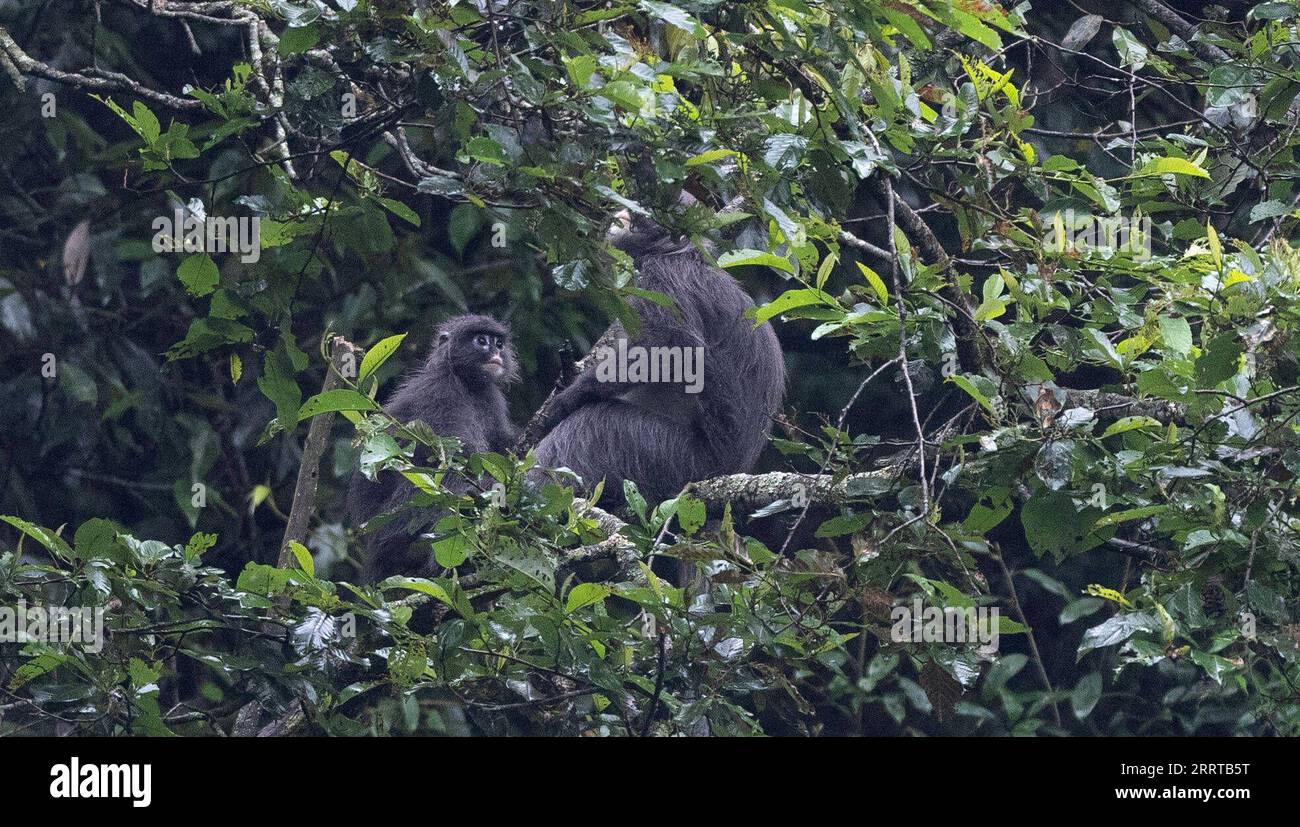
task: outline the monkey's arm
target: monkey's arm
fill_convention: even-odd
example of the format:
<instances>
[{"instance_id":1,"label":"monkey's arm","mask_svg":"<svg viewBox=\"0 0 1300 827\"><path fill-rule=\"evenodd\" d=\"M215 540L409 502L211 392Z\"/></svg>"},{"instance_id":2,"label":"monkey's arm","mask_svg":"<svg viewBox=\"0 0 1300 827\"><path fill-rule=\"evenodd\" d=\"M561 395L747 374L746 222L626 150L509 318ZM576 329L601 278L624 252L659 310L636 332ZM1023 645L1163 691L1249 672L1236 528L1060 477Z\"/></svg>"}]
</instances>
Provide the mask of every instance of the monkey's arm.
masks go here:
<instances>
[{"instance_id":1,"label":"monkey's arm","mask_svg":"<svg viewBox=\"0 0 1300 827\"><path fill-rule=\"evenodd\" d=\"M507 415L503 413L497 420L487 446L493 451L504 452L514 446L520 434L520 429L510 422Z\"/></svg>"},{"instance_id":2,"label":"monkey's arm","mask_svg":"<svg viewBox=\"0 0 1300 827\"><path fill-rule=\"evenodd\" d=\"M558 393L552 402L547 424L547 430L580 408L594 402L615 397L627 388L628 383L621 383L614 381L601 381L595 370L589 369L578 376L573 383Z\"/></svg>"},{"instance_id":3,"label":"monkey's arm","mask_svg":"<svg viewBox=\"0 0 1300 827\"><path fill-rule=\"evenodd\" d=\"M630 404L658 409L665 405L646 406L632 396L645 390L645 383L618 379L619 372L615 361L618 344L623 341L628 349L635 348L691 347L705 344L703 339L692 327L700 323L696 315L683 316L692 312L689 305L675 304L669 308L643 298L632 298L628 303L637 313L640 323L637 337L631 337L621 322L615 321L597 346L584 360L585 366L573 382L554 396L547 406L547 415L541 423L540 436L544 434L575 411L589 404L622 396ZM603 360L609 361L602 370ZM655 396L663 396L657 390Z\"/></svg>"},{"instance_id":4,"label":"monkey's arm","mask_svg":"<svg viewBox=\"0 0 1300 827\"><path fill-rule=\"evenodd\" d=\"M565 382L558 382L555 388L522 432L530 447L544 436L562 420L579 408L600 397L599 382L594 380L597 356L603 348L613 347L619 339L626 339L627 335L621 323L616 320L597 341L591 350L571 368L578 372Z\"/></svg>"}]
</instances>

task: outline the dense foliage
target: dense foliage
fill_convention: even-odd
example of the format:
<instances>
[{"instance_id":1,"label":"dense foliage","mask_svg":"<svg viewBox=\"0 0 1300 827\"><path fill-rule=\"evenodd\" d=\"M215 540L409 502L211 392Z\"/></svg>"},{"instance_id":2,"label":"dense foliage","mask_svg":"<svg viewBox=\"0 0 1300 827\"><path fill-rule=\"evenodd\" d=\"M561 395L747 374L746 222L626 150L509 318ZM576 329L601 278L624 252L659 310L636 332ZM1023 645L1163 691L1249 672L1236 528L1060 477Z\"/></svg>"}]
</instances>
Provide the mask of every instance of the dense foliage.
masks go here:
<instances>
[{"instance_id":1,"label":"dense foliage","mask_svg":"<svg viewBox=\"0 0 1300 827\"><path fill-rule=\"evenodd\" d=\"M1297 734L1300 730L1299 506L1300 255L1291 242L1300 214L1300 3L1004 5L977 0L491 0L410 4L392 0L118 0L96 4L0 0L0 417L0 606L101 606L109 632L102 651L35 641L0 643L0 734L425 733L472 734ZM749 288L786 348L791 384L771 449L753 479L703 482L665 503L648 503L630 486L626 513L599 512L562 484L524 485L530 456L462 455L436 435L389 419L373 400L425 352L434 323L466 308L511 320L524 369L511 408L524 423L562 372L615 318L635 327L631 265L602 240L614 212L645 212L689 235ZM441 576L355 586L360 533L343 518L342 492L354 468L401 470L447 512L430 541ZM898 641L892 611L917 606L999 609L1000 644ZM157 247L158 219L215 216L260 219L256 256ZM334 418L306 542L284 542L308 426ZM365 359L320 395L334 333L368 349ZM444 473L493 481L462 497L437 487ZM433 467L413 464L415 444L435 447ZM683 187L701 203L676 208Z\"/></svg>"}]
</instances>

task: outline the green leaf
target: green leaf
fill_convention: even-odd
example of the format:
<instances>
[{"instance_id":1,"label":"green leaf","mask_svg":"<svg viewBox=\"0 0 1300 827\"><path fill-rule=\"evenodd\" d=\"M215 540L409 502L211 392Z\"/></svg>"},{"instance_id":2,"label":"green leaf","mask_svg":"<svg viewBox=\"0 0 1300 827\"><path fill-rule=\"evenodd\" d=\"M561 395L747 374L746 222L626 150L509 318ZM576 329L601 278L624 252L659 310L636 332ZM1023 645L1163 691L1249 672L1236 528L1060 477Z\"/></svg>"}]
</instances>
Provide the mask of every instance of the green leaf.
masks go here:
<instances>
[{"instance_id":1,"label":"green leaf","mask_svg":"<svg viewBox=\"0 0 1300 827\"><path fill-rule=\"evenodd\" d=\"M467 560L472 550L472 545L466 537L460 534L455 534L433 543L434 556L439 565L445 568L456 568Z\"/></svg>"},{"instance_id":2,"label":"green leaf","mask_svg":"<svg viewBox=\"0 0 1300 827\"><path fill-rule=\"evenodd\" d=\"M279 594L289 587L291 575L290 571L272 566L250 561L240 573L236 585L237 590L267 597L271 597Z\"/></svg>"},{"instance_id":3,"label":"green leaf","mask_svg":"<svg viewBox=\"0 0 1300 827\"><path fill-rule=\"evenodd\" d=\"M278 46L278 53L286 56L306 52L315 46L319 40L319 32L313 25L299 28L288 27L281 35Z\"/></svg>"},{"instance_id":4,"label":"green leaf","mask_svg":"<svg viewBox=\"0 0 1300 827\"><path fill-rule=\"evenodd\" d=\"M1120 418L1107 427L1103 433L1102 438L1142 428L1160 428L1164 426L1160 421L1148 416L1129 416Z\"/></svg>"},{"instance_id":5,"label":"green leaf","mask_svg":"<svg viewBox=\"0 0 1300 827\"><path fill-rule=\"evenodd\" d=\"M997 412L988 397L978 389L972 381L966 376L959 374L955 374L948 379L964 391L982 407L992 415L997 416Z\"/></svg>"},{"instance_id":6,"label":"green leaf","mask_svg":"<svg viewBox=\"0 0 1300 827\"><path fill-rule=\"evenodd\" d=\"M1105 604L1103 600L1093 597L1083 597L1070 601L1062 610L1058 619L1062 625L1068 624L1093 614Z\"/></svg>"},{"instance_id":7,"label":"green leaf","mask_svg":"<svg viewBox=\"0 0 1300 827\"><path fill-rule=\"evenodd\" d=\"M624 498L628 505L637 516L640 521L644 523L647 518L647 513L648 505L646 499L640 492L635 482L630 479L623 479L623 488Z\"/></svg>"},{"instance_id":8,"label":"green leaf","mask_svg":"<svg viewBox=\"0 0 1300 827\"><path fill-rule=\"evenodd\" d=\"M1207 389L1231 378L1237 374L1242 348L1241 338L1235 333L1231 332L1222 334L1211 341L1203 354L1196 360L1195 367L1196 382Z\"/></svg>"},{"instance_id":9,"label":"green leaf","mask_svg":"<svg viewBox=\"0 0 1300 827\"><path fill-rule=\"evenodd\" d=\"M882 5L879 9L890 23L907 37L919 49L927 51L931 49L931 41L917 22L905 12Z\"/></svg>"},{"instance_id":10,"label":"green leaf","mask_svg":"<svg viewBox=\"0 0 1300 827\"><path fill-rule=\"evenodd\" d=\"M28 683L50 673L67 662L70 658L46 646L43 651L25 662L15 670L8 685L10 690L16 690Z\"/></svg>"},{"instance_id":11,"label":"green leaf","mask_svg":"<svg viewBox=\"0 0 1300 827\"><path fill-rule=\"evenodd\" d=\"M983 301L973 316L975 322L981 322L998 318L1004 314L1008 305L1006 300L1001 298L996 298Z\"/></svg>"},{"instance_id":12,"label":"green leaf","mask_svg":"<svg viewBox=\"0 0 1300 827\"><path fill-rule=\"evenodd\" d=\"M465 146L465 153L469 158L492 165L499 166L504 165L507 159L503 149L496 141L484 136L478 136L470 139Z\"/></svg>"},{"instance_id":13,"label":"green leaf","mask_svg":"<svg viewBox=\"0 0 1300 827\"><path fill-rule=\"evenodd\" d=\"M1137 178L1169 174L1186 175L1209 179L1209 173L1192 162L1186 159L1174 157L1163 157L1150 161L1137 171L1131 174L1130 178Z\"/></svg>"},{"instance_id":14,"label":"green leaf","mask_svg":"<svg viewBox=\"0 0 1300 827\"><path fill-rule=\"evenodd\" d=\"M1211 221L1207 220L1206 224L1207 244L1211 253L1212 259L1217 268L1221 268L1224 264L1222 243L1219 238L1216 230Z\"/></svg>"},{"instance_id":15,"label":"green leaf","mask_svg":"<svg viewBox=\"0 0 1300 827\"><path fill-rule=\"evenodd\" d=\"M999 615L997 625L998 635L1019 634L1023 634L1030 631L1030 627L1022 623L1015 621L1004 615Z\"/></svg>"},{"instance_id":16,"label":"green leaf","mask_svg":"<svg viewBox=\"0 0 1300 827\"><path fill-rule=\"evenodd\" d=\"M367 351L360 366L357 380L358 384L371 375L396 351L408 334L404 333L387 337L374 345Z\"/></svg>"},{"instance_id":17,"label":"green leaf","mask_svg":"<svg viewBox=\"0 0 1300 827\"><path fill-rule=\"evenodd\" d=\"M756 326L761 324L778 315L799 307L817 304L826 304L837 306L833 297L823 291L810 288L790 290L755 311L754 316Z\"/></svg>"},{"instance_id":18,"label":"green leaf","mask_svg":"<svg viewBox=\"0 0 1300 827\"><path fill-rule=\"evenodd\" d=\"M1014 510L1014 504L1010 497L1010 490L1005 487L996 487L984 493L973 506L963 524L964 529L973 534L982 536L1002 522Z\"/></svg>"},{"instance_id":19,"label":"green leaf","mask_svg":"<svg viewBox=\"0 0 1300 827\"><path fill-rule=\"evenodd\" d=\"M1159 320L1162 342L1169 351L1183 357L1189 353L1193 343L1190 325L1186 318L1165 316L1161 315Z\"/></svg>"},{"instance_id":20,"label":"green leaf","mask_svg":"<svg viewBox=\"0 0 1300 827\"><path fill-rule=\"evenodd\" d=\"M379 584L381 588L401 588L425 594L438 600L448 606L453 606L453 600L443 587L432 581L421 578L410 578L399 576L387 578Z\"/></svg>"},{"instance_id":21,"label":"green leaf","mask_svg":"<svg viewBox=\"0 0 1300 827\"><path fill-rule=\"evenodd\" d=\"M645 289L633 286L627 286L622 289L625 294L648 301L665 308L676 312L678 309L676 301L670 296L664 293Z\"/></svg>"},{"instance_id":22,"label":"green leaf","mask_svg":"<svg viewBox=\"0 0 1300 827\"><path fill-rule=\"evenodd\" d=\"M983 45L993 51L998 51L1003 47L998 34L975 17L955 7L949 7L949 13L952 18L950 22L957 31Z\"/></svg>"},{"instance_id":23,"label":"green leaf","mask_svg":"<svg viewBox=\"0 0 1300 827\"><path fill-rule=\"evenodd\" d=\"M1149 505L1125 510L1108 514L1098 519L1095 525L1099 527L1114 525L1155 515L1164 513L1168 511L1168 505Z\"/></svg>"},{"instance_id":24,"label":"green leaf","mask_svg":"<svg viewBox=\"0 0 1300 827\"><path fill-rule=\"evenodd\" d=\"M302 571L313 577L315 576L315 565L314 560L310 552L304 545L297 541L290 541L289 547Z\"/></svg>"},{"instance_id":25,"label":"green leaf","mask_svg":"<svg viewBox=\"0 0 1300 827\"><path fill-rule=\"evenodd\" d=\"M854 533L861 530L872 523L876 519L876 515L869 512L855 514L841 515L825 521L818 528L814 535L820 538L836 537Z\"/></svg>"},{"instance_id":26,"label":"green leaf","mask_svg":"<svg viewBox=\"0 0 1300 827\"><path fill-rule=\"evenodd\" d=\"M1217 683L1222 684L1224 675L1239 671L1241 667L1233 661L1195 649L1190 652L1190 659L1203 669L1209 677Z\"/></svg>"},{"instance_id":27,"label":"green leaf","mask_svg":"<svg viewBox=\"0 0 1300 827\"><path fill-rule=\"evenodd\" d=\"M571 81L578 89L586 89L598 66L595 56L591 55L579 55L572 58L564 58L563 61Z\"/></svg>"},{"instance_id":28,"label":"green leaf","mask_svg":"<svg viewBox=\"0 0 1300 827\"><path fill-rule=\"evenodd\" d=\"M582 583L571 589L567 597L565 608L566 613L571 613L578 609L601 602L612 593L612 589L607 585L596 583Z\"/></svg>"},{"instance_id":29,"label":"green leaf","mask_svg":"<svg viewBox=\"0 0 1300 827\"><path fill-rule=\"evenodd\" d=\"M1146 63L1149 53L1147 47L1125 28L1116 26L1112 34L1112 41L1121 58L1122 65L1135 71L1141 69Z\"/></svg>"},{"instance_id":30,"label":"green leaf","mask_svg":"<svg viewBox=\"0 0 1300 827\"><path fill-rule=\"evenodd\" d=\"M1124 363L1122 358L1104 332L1096 328L1087 328L1085 332L1091 340L1093 353L1103 361L1118 369L1123 369Z\"/></svg>"},{"instance_id":31,"label":"green leaf","mask_svg":"<svg viewBox=\"0 0 1300 827\"><path fill-rule=\"evenodd\" d=\"M462 256L467 245L477 235L484 225L483 212L472 204L459 204L453 210L448 220L447 231L451 243L458 256Z\"/></svg>"},{"instance_id":32,"label":"green leaf","mask_svg":"<svg viewBox=\"0 0 1300 827\"><path fill-rule=\"evenodd\" d=\"M1081 679L1071 694L1071 704L1075 717L1081 720L1087 717L1095 707L1101 697L1103 685L1101 674L1094 672L1090 672Z\"/></svg>"},{"instance_id":33,"label":"green leaf","mask_svg":"<svg viewBox=\"0 0 1300 827\"><path fill-rule=\"evenodd\" d=\"M887 306L889 302L889 294L888 289L881 277L871 268L860 262L855 262L870 286L876 294L882 306Z\"/></svg>"},{"instance_id":34,"label":"green leaf","mask_svg":"<svg viewBox=\"0 0 1300 827\"><path fill-rule=\"evenodd\" d=\"M297 421L301 421L323 413L343 411L371 411L379 409L373 400L351 389L333 389L316 395L305 401L299 410Z\"/></svg>"},{"instance_id":35,"label":"green leaf","mask_svg":"<svg viewBox=\"0 0 1300 827\"><path fill-rule=\"evenodd\" d=\"M72 549L61 537L49 530L17 517L9 516L0 516L0 519L9 524L28 536L36 540L49 551L66 561L71 561L74 557Z\"/></svg>"},{"instance_id":36,"label":"green leaf","mask_svg":"<svg viewBox=\"0 0 1300 827\"><path fill-rule=\"evenodd\" d=\"M415 211L405 204L399 201L384 197L378 199L381 204L394 214L416 227L421 226L421 221L418 215Z\"/></svg>"},{"instance_id":37,"label":"green leaf","mask_svg":"<svg viewBox=\"0 0 1300 827\"><path fill-rule=\"evenodd\" d=\"M682 495L677 498L676 516L683 531L689 536L694 536L706 522L706 508L705 503L689 495Z\"/></svg>"},{"instance_id":38,"label":"green leaf","mask_svg":"<svg viewBox=\"0 0 1300 827\"><path fill-rule=\"evenodd\" d=\"M640 7L654 17L697 38L705 38L708 33L700 23L688 13L680 8L671 4L654 0L640 0Z\"/></svg>"},{"instance_id":39,"label":"green leaf","mask_svg":"<svg viewBox=\"0 0 1300 827\"><path fill-rule=\"evenodd\" d=\"M1249 217L1250 222L1254 223L1293 214L1294 210L1289 205L1277 200L1267 200L1252 206Z\"/></svg>"},{"instance_id":40,"label":"green leaf","mask_svg":"<svg viewBox=\"0 0 1300 827\"><path fill-rule=\"evenodd\" d=\"M1256 20L1267 19L1278 20L1289 19L1297 15L1298 9L1292 2L1267 2L1253 6L1249 13L1249 17Z\"/></svg>"},{"instance_id":41,"label":"green leaf","mask_svg":"<svg viewBox=\"0 0 1300 827\"><path fill-rule=\"evenodd\" d=\"M133 106L133 111L138 134L150 145L157 143L161 133L161 128L157 117L141 101L134 101Z\"/></svg>"},{"instance_id":42,"label":"green leaf","mask_svg":"<svg viewBox=\"0 0 1300 827\"><path fill-rule=\"evenodd\" d=\"M206 296L214 291L219 283L219 271L214 261L205 253L198 253L189 256L178 266L177 275L189 294L196 297Z\"/></svg>"},{"instance_id":43,"label":"green leaf","mask_svg":"<svg viewBox=\"0 0 1300 827\"><path fill-rule=\"evenodd\" d=\"M601 95L617 106L631 113L646 115L652 114L654 101L654 92L647 86L633 83L626 80L619 80L607 84L599 90Z\"/></svg>"},{"instance_id":44,"label":"green leaf","mask_svg":"<svg viewBox=\"0 0 1300 827\"><path fill-rule=\"evenodd\" d=\"M718 265L723 268L728 268L744 266L764 266L779 270L786 273L793 274L794 270L789 260L764 251L749 249L742 249L726 252L718 258Z\"/></svg>"},{"instance_id":45,"label":"green leaf","mask_svg":"<svg viewBox=\"0 0 1300 827\"><path fill-rule=\"evenodd\" d=\"M1052 554L1058 561L1069 554L1087 550L1101 543L1106 537L1094 531L1099 510L1091 507L1077 508L1069 494L1062 491L1042 491L1026 502L1021 510L1021 521L1027 542L1036 555Z\"/></svg>"},{"instance_id":46,"label":"green leaf","mask_svg":"<svg viewBox=\"0 0 1300 827\"><path fill-rule=\"evenodd\" d=\"M1021 671L1028 664L1028 656L1021 653L1012 653L997 659L988 671L982 687L982 691L986 697L996 697L1003 689L1008 681Z\"/></svg>"},{"instance_id":47,"label":"green leaf","mask_svg":"<svg viewBox=\"0 0 1300 827\"><path fill-rule=\"evenodd\" d=\"M1154 632L1160 630L1160 622L1154 617L1146 613L1134 612L1112 616L1100 624L1087 630L1084 634L1077 651L1078 659L1093 650L1123 643L1138 632Z\"/></svg>"},{"instance_id":48,"label":"green leaf","mask_svg":"<svg viewBox=\"0 0 1300 827\"><path fill-rule=\"evenodd\" d=\"M691 157L684 162L684 166L691 167L703 164L707 164L725 158L738 155L734 150L722 148L707 151Z\"/></svg>"},{"instance_id":49,"label":"green leaf","mask_svg":"<svg viewBox=\"0 0 1300 827\"><path fill-rule=\"evenodd\" d=\"M74 536L74 542L77 558L81 560L110 557L117 543L118 537L117 529L112 522L98 518L93 518L84 522L77 530Z\"/></svg>"},{"instance_id":50,"label":"green leaf","mask_svg":"<svg viewBox=\"0 0 1300 827\"><path fill-rule=\"evenodd\" d=\"M278 348L267 352L263 366L263 374L258 377L257 384L262 393L275 403L277 411L277 420L286 427L290 427L298 422L298 410L302 401L301 390L294 378L294 369L288 358Z\"/></svg>"}]
</instances>

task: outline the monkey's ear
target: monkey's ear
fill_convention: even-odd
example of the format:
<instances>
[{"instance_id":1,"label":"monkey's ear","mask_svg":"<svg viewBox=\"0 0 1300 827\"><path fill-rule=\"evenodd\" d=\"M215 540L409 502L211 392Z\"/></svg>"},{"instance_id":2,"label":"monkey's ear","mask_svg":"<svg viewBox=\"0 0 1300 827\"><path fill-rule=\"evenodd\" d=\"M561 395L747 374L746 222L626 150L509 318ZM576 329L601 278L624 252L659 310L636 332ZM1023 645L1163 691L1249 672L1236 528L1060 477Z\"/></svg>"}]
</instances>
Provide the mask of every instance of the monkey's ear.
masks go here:
<instances>
[{"instance_id":1,"label":"monkey's ear","mask_svg":"<svg viewBox=\"0 0 1300 827\"><path fill-rule=\"evenodd\" d=\"M439 345L445 344L450 340L451 336L450 332L443 331L438 334L437 343Z\"/></svg>"}]
</instances>

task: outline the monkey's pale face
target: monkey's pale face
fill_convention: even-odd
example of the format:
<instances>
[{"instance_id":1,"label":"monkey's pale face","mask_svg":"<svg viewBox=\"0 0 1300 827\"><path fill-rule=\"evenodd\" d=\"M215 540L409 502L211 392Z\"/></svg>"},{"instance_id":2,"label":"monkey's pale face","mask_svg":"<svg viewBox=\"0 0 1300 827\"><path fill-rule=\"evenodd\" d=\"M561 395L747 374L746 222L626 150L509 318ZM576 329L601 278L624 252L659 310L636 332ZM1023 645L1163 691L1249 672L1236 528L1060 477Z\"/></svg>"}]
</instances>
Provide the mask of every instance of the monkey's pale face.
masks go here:
<instances>
[{"instance_id":1,"label":"monkey's pale face","mask_svg":"<svg viewBox=\"0 0 1300 827\"><path fill-rule=\"evenodd\" d=\"M490 317L467 315L450 320L439 330L430 362L449 367L459 379L472 388L480 389L492 385L503 385L515 380L517 376L513 345L507 328Z\"/></svg>"},{"instance_id":2,"label":"monkey's pale face","mask_svg":"<svg viewBox=\"0 0 1300 827\"><path fill-rule=\"evenodd\" d=\"M471 338L471 343L481 360L480 369L494 380L499 379L506 374L505 355L504 351L505 343L504 337L496 334L488 333L477 333Z\"/></svg>"},{"instance_id":3,"label":"monkey's pale face","mask_svg":"<svg viewBox=\"0 0 1300 827\"><path fill-rule=\"evenodd\" d=\"M509 380L512 368L509 344L504 335L495 331L467 332L453 343L453 360L458 366L457 371L468 381L475 382L475 376L490 382L503 382Z\"/></svg>"}]
</instances>

